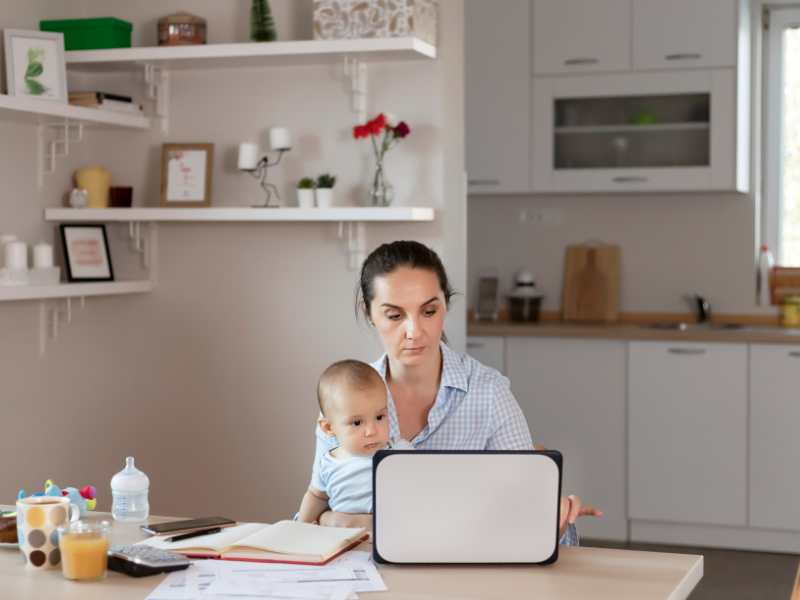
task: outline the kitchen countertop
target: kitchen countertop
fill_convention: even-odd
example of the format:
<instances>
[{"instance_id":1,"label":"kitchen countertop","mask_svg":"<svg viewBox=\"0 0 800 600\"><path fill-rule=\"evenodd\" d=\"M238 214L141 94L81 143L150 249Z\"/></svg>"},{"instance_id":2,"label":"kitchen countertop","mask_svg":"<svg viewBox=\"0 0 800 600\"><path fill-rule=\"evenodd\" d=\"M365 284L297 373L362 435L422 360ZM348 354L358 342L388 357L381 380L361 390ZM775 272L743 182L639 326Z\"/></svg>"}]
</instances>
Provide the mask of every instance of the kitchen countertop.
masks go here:
<instances>
[{"instance_id":1,"label":"kitchen countertop","mask_svg":"<svg viewBox=\"0 0 800 600\"><path fill-rule=\"evenodd\" d=\"M507 321L486 322L469 321L467 331L469 336L489 336L512 337L521 336L544 337L581 338L694 342L715 342L777 344L800 344L800 329L791 329L765 325L746 325L739 329L725 329L719 326L691 324L684 330L658 329L632 323L582 324L558 322L518 323Z\"/></svg>"}]
</instances>

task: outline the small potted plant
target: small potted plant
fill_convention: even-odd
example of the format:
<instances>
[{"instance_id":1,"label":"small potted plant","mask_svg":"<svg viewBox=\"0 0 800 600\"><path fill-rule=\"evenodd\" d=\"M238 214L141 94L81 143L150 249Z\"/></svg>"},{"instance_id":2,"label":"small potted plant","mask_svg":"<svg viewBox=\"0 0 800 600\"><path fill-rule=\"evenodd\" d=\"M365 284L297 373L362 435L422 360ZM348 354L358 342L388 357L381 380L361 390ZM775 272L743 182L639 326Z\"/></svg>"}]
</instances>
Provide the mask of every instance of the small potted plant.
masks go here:
<instances>
[{"instance_id":1,"label":"small potted plant","mask_svg":"<svg viewBox=\"0 0 800 600\"><path fill-rule=\"evenodd\" d=\"M330 208L333 203L333 190L336 180L335 176L326 173L318 176L316 183L316 203L319 208Z\"/></svg>"},{"instance_id":2,"label":"small potted plant","mask_svg":"<svg viewBox=\"0 0 800 600\"><path fill-rule=\"evenodd\" d=\"M314 208L314 193L315 183L312 177L304 177L297 183L297 197L298 207L303 208Z\"/></svg>"}]
</instances>

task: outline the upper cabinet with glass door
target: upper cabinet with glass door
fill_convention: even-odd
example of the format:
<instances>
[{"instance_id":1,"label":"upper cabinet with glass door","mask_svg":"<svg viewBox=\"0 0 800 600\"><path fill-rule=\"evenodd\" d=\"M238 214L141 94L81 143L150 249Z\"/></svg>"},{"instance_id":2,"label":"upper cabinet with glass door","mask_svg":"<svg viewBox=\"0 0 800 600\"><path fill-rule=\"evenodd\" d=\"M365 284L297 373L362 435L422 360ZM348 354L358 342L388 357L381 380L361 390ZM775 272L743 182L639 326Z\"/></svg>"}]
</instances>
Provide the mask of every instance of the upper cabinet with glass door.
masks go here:
<instances>
[{"instance_id":1,"label":"upper cabinet with glass door","mask_svg":"<svg viewBox=\"0 0 800 600\"><path fill-rule=\"evenodd\" d=\"M532 191L553 192L663 191L747 191L749 187L749 9L746 0L626 0L558 0L562 17L556 19L555 0L534 0L534 29L543 39L533 41L534 76L532 82ZM599 6L618 13L622 4L628 5L627 29L623 17L617 35L626 41L628 66L595 75L571 75L564 59L567 41L583 37L575 16L579 4L587 7L587 16L596 15ZM535 51L553 40L560 40L561 69L551 60L552 70L537 59ZM549 15L550 21L536 24L535 19ZM606 51L619 40L607 39ZM607 29L611 22L600 20L600 28Z\"/></svg>"},{"instance_id":2,"label":"upper cabinet with glass door","mask_svg":"<svg viewBox=\"0 0 800 600\"><path fill-rule=\"evenodd\" d=\"M533 185L536 191L707 191L737 189L736 107L733 69L715 69L678 72L547 78L535 81L533 110ZM746 172L746 151L742 168Z\"/></svg>"}]
</instances>

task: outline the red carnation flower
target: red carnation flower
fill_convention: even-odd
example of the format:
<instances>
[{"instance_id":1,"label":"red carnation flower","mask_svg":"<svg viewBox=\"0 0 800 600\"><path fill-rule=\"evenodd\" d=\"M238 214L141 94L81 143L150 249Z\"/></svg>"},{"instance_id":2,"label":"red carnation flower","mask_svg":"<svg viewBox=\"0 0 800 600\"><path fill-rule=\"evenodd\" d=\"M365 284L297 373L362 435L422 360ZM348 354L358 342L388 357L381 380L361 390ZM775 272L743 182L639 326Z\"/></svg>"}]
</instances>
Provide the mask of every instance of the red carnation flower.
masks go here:
<instances>
[{"instance_id":1,"label":"red carnation flower","mask_svg":"<svg viewBox=\"0 0 800 600\"><path fill-rule=\"evenodd\" d=\"M353 129L353 135L355 139L365 138L369 135L369 131L365 125L356 125Z\"/></svg>"},{"instance_id":2,"label":"red carnation flower","mask_svg":"<svg viewBox=\"0 0 800 600\"><path fill-rule=\"evenodd\" d=\"M410 132L410 128L405 121L401 121L394 129L394 135L398 138L403 138L407 136Z\"/></svg>"}]
</instances>

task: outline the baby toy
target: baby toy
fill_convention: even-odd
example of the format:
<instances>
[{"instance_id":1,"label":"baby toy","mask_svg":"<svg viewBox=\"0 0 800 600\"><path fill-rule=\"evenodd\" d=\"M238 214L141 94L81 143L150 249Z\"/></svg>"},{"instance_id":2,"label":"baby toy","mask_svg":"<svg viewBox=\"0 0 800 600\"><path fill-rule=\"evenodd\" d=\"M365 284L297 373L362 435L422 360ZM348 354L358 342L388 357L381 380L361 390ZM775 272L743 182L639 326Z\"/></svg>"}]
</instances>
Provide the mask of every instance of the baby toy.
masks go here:
<instances>
[{"instance_id":1,"label":"baby toy","mask_svg":"<svg viewBox=\"0 0 800 600\"><path fill-rule=\"evenodd\" d=\"M44 492L35 492L31 496L49 496L54 497L65 496L69 498L71 503L76 504L79 508L81 517L86 516L87 512L95 509L96 505L96 488L91 485L85 486L79 490L74 487L59 488L52 480L48 479L44 485ZM20 489L17 497L20 499L27 497L24 489Z\"/></svg>"}]
</instances>

